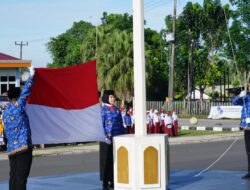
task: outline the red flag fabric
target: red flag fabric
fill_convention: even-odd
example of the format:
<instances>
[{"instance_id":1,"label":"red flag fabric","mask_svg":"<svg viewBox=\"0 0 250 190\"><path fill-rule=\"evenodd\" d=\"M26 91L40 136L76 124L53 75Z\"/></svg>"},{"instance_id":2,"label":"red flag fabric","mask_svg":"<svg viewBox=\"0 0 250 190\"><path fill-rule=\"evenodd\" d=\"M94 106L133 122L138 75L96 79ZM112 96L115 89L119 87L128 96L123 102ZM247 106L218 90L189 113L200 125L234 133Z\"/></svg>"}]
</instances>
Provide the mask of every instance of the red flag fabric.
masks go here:
<instances>
[{"instance_id":1,"label":"red flag fabric","mask_svg":"<svg viewBox=\"0 0 250 190\"><path fill-rule=\"evenodd\" d=\"M33 85L31 94L26 105L26 111L30 121L33 144L44 144L73 142L96 141L104 141L104 134L101 119L97 86L96 65L96 61L91 61L86 63L74 66L63 68L54 69L48 68L40 68L36 69L34 85Z\"/></svg>"},{"instance_id":2,"label":"red flag fabric","mask_svg":"<svg viewBox=\"0 0 250 190\"><path fill-rule=\"evenodd\" d=\"M43 105L47 106L68 109L82 109L90 106L99 102L97 85L96 78L96 61L92 61L84 64L63 68L56 69L40 68L36 69L35 79L35 83L32 88L32 92L29 98L28 103L30 104Z\"/></svg>"}]
</instances>

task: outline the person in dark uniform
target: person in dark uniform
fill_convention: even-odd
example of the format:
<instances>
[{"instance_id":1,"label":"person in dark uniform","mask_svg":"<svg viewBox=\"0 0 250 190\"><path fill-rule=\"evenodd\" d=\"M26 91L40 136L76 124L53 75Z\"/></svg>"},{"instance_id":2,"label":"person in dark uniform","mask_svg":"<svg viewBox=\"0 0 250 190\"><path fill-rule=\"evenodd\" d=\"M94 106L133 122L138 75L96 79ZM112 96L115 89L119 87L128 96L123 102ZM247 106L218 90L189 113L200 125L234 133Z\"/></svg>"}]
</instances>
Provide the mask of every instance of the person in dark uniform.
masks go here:
<instances>
[{"instance_id":1,"label":"person in dark uniform","mask_svg":"<svg viewBox=\"0 0 250 190\"><path fill-rule=\"evenodd\" d=\"M115 100L114 91L110 90L105 90L102 97L103 106L101 108L101 112L103 125L106 137L106 142L100 142L100 178L103 182L103 190L109 190L113 188L114 186L113 162L113 145L112 140L114 136L125 134L125 129L123 126L123 122L121 113L120 109L114 106Z\"/></svg>"},{"instance_id":2,"label":"person in dark uniform","mask_svg":"<svg viewBox=\"0 0 250 190\"><path fill-rule=\"evenodd\" d=\"M128 109L126 109L126 114L125 114L123 119L124 125L124 126L126 129L127 134L130 134L131 131L132 121L130 114L130 110Z\"/></svg>"},{"instance_id":3,"label":"person in dark uniform","mask_svg":"<svg viewBox=\"0 0 250 190\"><path fill-rule=\"evenodd\" d=\"M248 172L241 178L250 180L250 81L247 88L247 93L244 91L242 91L239 95L234 97L232 101L234 105L241 105L242 107L241 117L240 128L243 129L244 129L244 135L246 151L247 155L248 163Z\"/></svg>"}]
</instances>

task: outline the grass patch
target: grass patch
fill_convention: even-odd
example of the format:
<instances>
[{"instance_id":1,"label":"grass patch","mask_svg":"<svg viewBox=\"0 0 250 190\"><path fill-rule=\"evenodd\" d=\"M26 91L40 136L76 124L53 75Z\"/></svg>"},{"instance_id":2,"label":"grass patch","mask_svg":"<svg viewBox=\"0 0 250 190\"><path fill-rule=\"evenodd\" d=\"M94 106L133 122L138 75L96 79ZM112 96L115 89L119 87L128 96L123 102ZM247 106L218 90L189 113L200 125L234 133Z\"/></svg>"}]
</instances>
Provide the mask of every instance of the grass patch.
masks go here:
<instances>
[{"instance_id":1,"label":"grass patch","mask_svg":"<svg viewBox=\"0 0 250 190\"><path fill-rule=\"evenodd\" d=\"M178 117L181 118L186 119L190 119L192 117L196 117L198 119L208 119L208 115L193 115L183 114L179 114Z\"/></svg>"},{"instance_id":2,"label":"grass patch","mask_svg":"<svg viewBox=\"0 0 250 190\"><path fill-rule=\"evenodd\" d=\"M198 136L207 135L222 134L228 134L235 133L237 132L227 131L221 131L223 132L216 131L212 131L208 130L204 131L190 130L179 130L179 136Z\"/></svg>"},{"instance_id":3,"label":"grass patch","mask_svg":"<svg viewBox=\"0 0 250 190\"><path fill-rule=\"evenodd\" d=\"M178 117L184 119L189 119L193 117L196 117L198 119L209 119L208 116L209 115L193 115L183 114L179 114ZM220 119L227 120L237 120L237 121L241 119L232 118L234 119L230 118L222 118Z\"/></svg>"}]
</instances>

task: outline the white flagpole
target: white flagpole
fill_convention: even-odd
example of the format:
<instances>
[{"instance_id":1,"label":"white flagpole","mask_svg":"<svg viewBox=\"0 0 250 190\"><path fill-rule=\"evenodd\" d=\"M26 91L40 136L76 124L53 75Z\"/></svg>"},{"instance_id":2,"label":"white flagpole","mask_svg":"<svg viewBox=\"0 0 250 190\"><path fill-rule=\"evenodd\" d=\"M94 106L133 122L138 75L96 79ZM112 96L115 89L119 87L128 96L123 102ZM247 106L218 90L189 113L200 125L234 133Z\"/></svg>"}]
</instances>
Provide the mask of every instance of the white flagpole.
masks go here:
<instances>
[{"instance_id":1,"label":"white flagpole","mask_svg":"<svg viewBox=\"0 0 250 190\"><path fill-rule=\"evenodd\" d=\"M145 59L144 38L144 1L142 0L133 0L133 39L134 61L134 92L135 102L134 100L135 106L134 104L135 112L135 135L137 136L141 136L146 135L146 98L145 71Z\"/></svg>"}]
</instances>

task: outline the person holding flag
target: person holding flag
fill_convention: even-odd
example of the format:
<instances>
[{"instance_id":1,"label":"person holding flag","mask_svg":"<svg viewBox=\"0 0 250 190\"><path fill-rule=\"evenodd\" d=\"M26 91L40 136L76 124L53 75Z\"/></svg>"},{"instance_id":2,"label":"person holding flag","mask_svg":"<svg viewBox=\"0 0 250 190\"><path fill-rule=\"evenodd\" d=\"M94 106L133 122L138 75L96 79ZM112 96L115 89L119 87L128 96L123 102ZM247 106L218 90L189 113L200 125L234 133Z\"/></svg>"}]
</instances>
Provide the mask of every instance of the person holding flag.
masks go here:
<instances>
[{"instance_id":1,"label":"person holding flag","mask_svg":"<svg viewBox=\"0 0 250 190\"><path fill-rule=\"evenodd\" d=\"M28 178L32 162L32 152L31 131L28 117L25 111L26 102L31 92L31 88L33 83L33 77L30 77L25 84L23 88L22 93L19 87L13 88L8 91L9 103L6 108L3 112L2 118L4 126L4 131L6 135L7 141L7 151L9 156L10 170L9 186L9 190L26 190L27 178Z\"/></svg>"},{"instance_id":2,"label":"person holding flag","mask_svg":"<svg viewBox=\"0 0 250 190\"><path fill-rule=\"evenodd\" d=\"M242 91L239 95L234 97L232 101L234 105L241 105L242 107L241 117L240 128L243 129L244 129L244 133L245 145L247 155L248 163L248 172L241 178L250 180L250 80L247 87L247 93L244 91Z\"/></svg>"}]
</instances>

